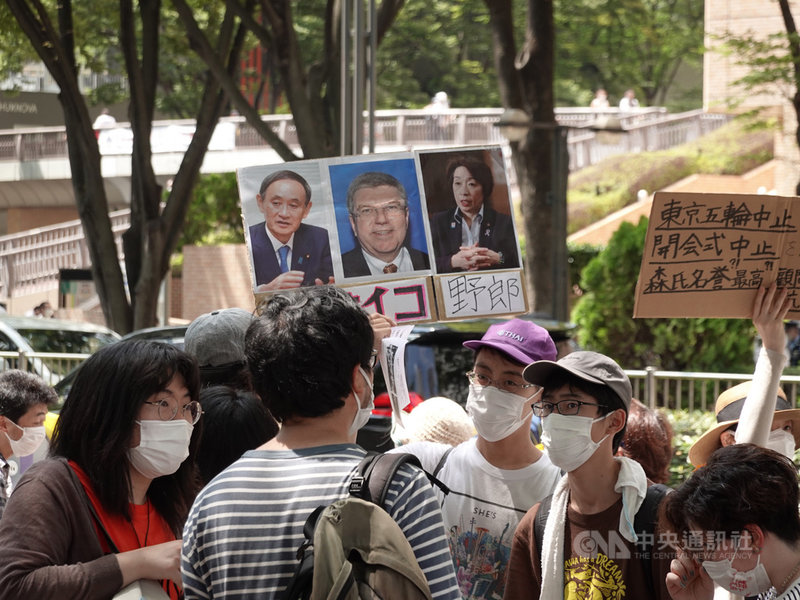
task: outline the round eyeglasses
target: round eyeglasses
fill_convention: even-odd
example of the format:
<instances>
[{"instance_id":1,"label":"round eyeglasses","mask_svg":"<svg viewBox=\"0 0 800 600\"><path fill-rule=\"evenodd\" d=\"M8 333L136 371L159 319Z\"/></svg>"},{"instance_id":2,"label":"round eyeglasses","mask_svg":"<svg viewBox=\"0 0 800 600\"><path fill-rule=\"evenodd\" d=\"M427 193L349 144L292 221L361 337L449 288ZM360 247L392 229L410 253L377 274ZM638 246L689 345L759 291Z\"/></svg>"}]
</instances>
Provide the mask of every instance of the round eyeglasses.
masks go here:
<instances>
[{"instance_id":1,"label":"round eyeglasses","mask_svg":"<svg viewBox=\"0 0 800 600\"><path fill-rule=\"evenodd\" d=\"M524 395L530 392L530 396L535 396L542 388L536 384L524 383L520 383L512 379L495 380L483 374L477 372L473 370L465 373L470 383L483 387L493 386L504 391L519 395Z\"/></svg>"},{"instance_id":2,"label":"round eyeglasses","mask_svg":"<svg viewBox=\"0 0 800 600\"><path fill-rule=\"evenodd\" d=\"M145 404L156 406L159 419L163 421L172 421L178 413L178 405L165 399L154 401L144 401ZM181 407L181 417L194 425L199 421L203 413L200 403L197 401L192 401Z\"/></svg>"}]
</instances>

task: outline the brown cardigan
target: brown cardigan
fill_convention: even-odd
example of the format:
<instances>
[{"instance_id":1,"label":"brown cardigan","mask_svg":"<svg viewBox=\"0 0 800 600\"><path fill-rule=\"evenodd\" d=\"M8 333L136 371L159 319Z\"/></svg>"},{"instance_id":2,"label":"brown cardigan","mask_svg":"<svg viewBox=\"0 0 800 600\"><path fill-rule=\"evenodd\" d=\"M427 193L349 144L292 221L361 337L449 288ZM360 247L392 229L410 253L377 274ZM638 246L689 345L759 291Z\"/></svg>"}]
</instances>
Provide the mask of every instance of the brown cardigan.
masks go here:
<instances>
[{"instance_id":1,"label":"brown cardigan","mask_svg":"<svg viewBox=\"0 0 800 600\"><path fill-rule=\"evenodd\" d=\"M122 587L122 575L116 556L112 554L104 555L99 543L84 491L65 459L49 458L35 464L26 472L13 492L0 521L0 600L28 598L51 598L83 600L103 600L111 598Z\"/></svg>"}]
</instances>

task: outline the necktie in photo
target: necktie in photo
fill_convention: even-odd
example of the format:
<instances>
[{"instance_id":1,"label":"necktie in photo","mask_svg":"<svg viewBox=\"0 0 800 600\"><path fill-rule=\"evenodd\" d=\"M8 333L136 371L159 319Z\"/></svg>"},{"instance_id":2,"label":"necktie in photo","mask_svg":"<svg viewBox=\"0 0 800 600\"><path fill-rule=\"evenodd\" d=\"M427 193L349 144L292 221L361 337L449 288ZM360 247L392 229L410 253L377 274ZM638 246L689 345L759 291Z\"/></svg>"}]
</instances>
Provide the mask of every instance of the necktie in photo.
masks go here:
<instances>
[{"instance_id":1,"label":"necktie in photo","mask_svg":"<svg viewBox=\"0 0 800 600\"><path fill-rule=\"evenodd\" d=\"M282 273L286 273L289 269L288 265L287 260L288 253L290 249L286 244L278 249L280 260L280 269Z\"/></svg>"},{"instance_id":2,"label":"necktie in photo","mask_svg":"<svg viewBox=\"0 0 800 600\"><path fill-rule=\"evenodd\" d=\"M387 274L394 273L398 272L398 266L393 263L389 263L391 264L387 264L383 269L383 272Z\"/></svg>"}]
</instances>

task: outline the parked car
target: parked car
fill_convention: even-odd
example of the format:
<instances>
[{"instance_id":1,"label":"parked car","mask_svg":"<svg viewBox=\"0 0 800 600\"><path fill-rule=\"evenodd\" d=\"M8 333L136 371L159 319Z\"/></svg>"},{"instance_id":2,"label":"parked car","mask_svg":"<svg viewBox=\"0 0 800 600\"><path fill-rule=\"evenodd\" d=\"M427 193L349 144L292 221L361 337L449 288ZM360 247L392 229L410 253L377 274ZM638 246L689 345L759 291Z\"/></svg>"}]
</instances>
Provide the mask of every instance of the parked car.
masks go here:
<instances>
[{"instance_id":1,"label":"parked car","mask_svg":"<svg viewBox=\"0 0 800 600\"><path fill-rule=\"evenodd\" d=\"M183 350L184 346L184 337L188 325L180 325L178 326L169 326L145 328L127 334L121 338L117 337L120 340L140 339L156 341L160 341L172 344ZM53 386L57 393L62 404L66 398L72 386L75 377L80 367L80 364L76 366Z\"/></svg>"},{"instance_id":2,"label":"parked car","mask_svg":"<svg viewBox=\"0 0 800 600\"><path fill-rule=\"evenodd\" d=\"M101 347L119 340L120 336L112 330L105 327L89 323L69 321L49 318L23 317L0 314L0 370L12 368L21 368L36 373L51 384L56 384L83 358L73 357L41 356L41 353L72 355L89 355Z\"/></svg>"}]
</instances>

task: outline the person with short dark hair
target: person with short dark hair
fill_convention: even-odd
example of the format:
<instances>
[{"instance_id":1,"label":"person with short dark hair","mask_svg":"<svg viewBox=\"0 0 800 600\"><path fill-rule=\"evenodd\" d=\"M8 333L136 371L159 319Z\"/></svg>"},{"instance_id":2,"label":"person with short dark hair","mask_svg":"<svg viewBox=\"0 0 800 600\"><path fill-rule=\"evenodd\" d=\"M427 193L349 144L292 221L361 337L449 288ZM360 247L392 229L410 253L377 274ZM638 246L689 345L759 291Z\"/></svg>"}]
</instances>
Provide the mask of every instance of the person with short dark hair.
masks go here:
<instances>
[{"instance_id":1,"label":"person with short dark hair","mask_svg":"<svg viewBox=\"0 0 800 600\"><path fill-rule=\"evenodd\" d=\"M56 392L42 379L34 374L19 370L8 370L0 372L0 517L12 491L10 466L7 461L13 456L27 456L33 454L41 445L46 437L44 423L47 414L48 404L55 404L58 400Z\"/></svg>"},{"instance_id":2,"label":"person with short dark hair","mask_svg":"<svg viewBox=\"0 0 800 600\"><path fill-rule=\"evenodd\" d=\"M129 340L105 346L88 358L79 369L54 431L50 457L31 466L19 482L0 521L0 547L4 555L0 563L0 598L63 598L106 599L139 578L157 580L173 600L180 598L180 531L197 487L194 454L199 433L198 423L202 414L197 398L199 383L196 361L173 345L151 341Z\"/></svg>"},{"instance_id":3,"label":"person with short dark hair","mask_svg":"<svg viewBox=\"0 0 800 600\"><path fill-rule=\"evenodd\" d=\"M328 232L323 228L301 222L308 216L311 209L311 187L301 175L291 170L279 170L265 177L256 196L258 207L266 221L249 227L249 236L255 274L256 291L268 291L331 283L333 282L333 271Z\"/></svg>"},{"instance_id":4,"label":"person with short dark hair","mask_svg":"<svg viewBox=\"0 0 800 600\"><path fill-rule=\"evenodd\" d=\"M456 208L436 213L431 218L430 222L437 272L443 273L519 267L518 248L511 216L497 211L490 204L494 181L492 170L481 157L466 154L454 157L447 165L446 177Z\"/></svg>"},{"instance_id":5,"label":"person with short dark hair","mask_svg":"<svg viewBox=\"0 0 800 600\"><path fill-rule=\"evenodd\" d=\"M430 268L427 253L411 247L409 236L409 216L408 195L402 183L391 174L375 171L358 174L350 183L347 192L347 206L351 227L357 243L357 247L341 255L343 270L346 277L403 273Z\"/></svg>"},{"instance_id":6,"label":"person with short dark hair","mask_svg":"<svg viewBox=\"0 0 800 600\"><path fill-rule=\"evenodd\" d=\"M203 486L207 484L220 472L236 460L246 451L256 448L275 436L279 429L277 423L259 398L254 393L221 385L202 388L199 399L204 415L204 429L197 455L197 462Z\"/></svg>"},{"instance_id":7,"label":"person with short dark hair","mask_svg":"<svg viewBox=\"0 0 800 600\"><path fill-rule=\"evenodd\" d=\"M528 366L523 373L525 380L543 387L541 398L532 408L542 419L542 440L551 462L566 472L554 491L543 533L536 529L536 516L542 505L535 505L522 519L514 534L505 599L591 598L595 596L668 599L665 579L673 555L666 551L655 554L637 545L644 542L634 528L635 516L645 503L650 485L641 466L631 459L614 456L624 435L632 393L629 379L617 363L607 356L592 351L576 351L557 361L539 361Z\"/></svg>"},{"instance_id":8,"label":"person with short dark hair","mask_svg":"<svg viewBox=\"0 0 800 600\"><path fill-rule=\"evenodd\" d=\"M255 450L249 451L221 473L198 494L184 530L182 569L186 598L280 598L293 576L297 550L304 540L303 527L312 510L348 496L348 486L367 451L355 444L357 430L367 422L374 406L373 375L380 346L366 313L348 293L333 286L315 286L277 294L268 299L246 334L246 354L255 389L282 427L276 436ZM404 463L393 478L383 508L393 517L405 534L428 581L433 599L460 599L439 506L426 476L421 470Z\"/></svg>"},{"instance_id":9,"label":"person with short dark hair","mask_svg":"<svg viewBox=\"0 0 800 600\"><path fill-rule=\"evenodd\" d=\"M667 579L667 585L674 598L682 597L693 598L708 597L713 582L734 594L781 600L793 600L800 597L800 527L798 481L797 469L789 459L777 452L751 444L736 444L721 448L711 455L706 465L695 471L687 481L665 499L662 513L665 532L673 534L682 551Z\"/></svg>"},{"instance_id":10,"label":"person with short dark hair","mask_svg":"<svg viewBox=\"0 0 800 600\"><path fill-rule=\"evenodd\" d=\"M491 325L479 340L467 340L462 346L474 351L473 369L465 374L470 386L466 410L478 434L454 447L442 443L422 442L411 443L390 451L411 453L418 457L424 469L432 473L449 488L448 494L436 490L450 537L452 557L463 596L477 600L489 599L503 596L513 533L526 511L552 493L560 478L560 471L533 442L529 433L533 413L532 406L539 398L541 387L526 382L522 374L527 365L543 359L556 359L555 345L548 331L535 323L520 319L512 319ZM470 552L476 531L480 531L481 542L486 551Z\"/></svg>"}]
</instances>

